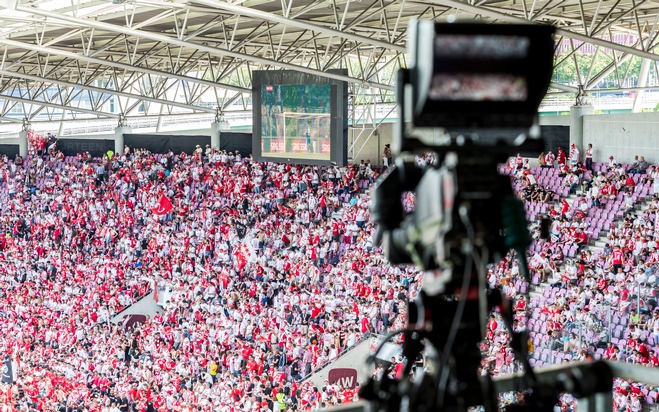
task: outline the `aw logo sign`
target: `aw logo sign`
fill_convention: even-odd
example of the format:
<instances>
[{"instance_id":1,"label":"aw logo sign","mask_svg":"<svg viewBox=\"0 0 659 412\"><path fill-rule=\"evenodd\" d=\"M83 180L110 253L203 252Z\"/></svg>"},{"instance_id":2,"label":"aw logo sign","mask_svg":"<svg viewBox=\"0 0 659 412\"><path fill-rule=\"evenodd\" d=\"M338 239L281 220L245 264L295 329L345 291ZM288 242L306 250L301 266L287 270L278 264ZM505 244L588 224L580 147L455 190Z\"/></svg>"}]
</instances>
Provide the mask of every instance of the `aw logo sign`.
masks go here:
<instances>
[{"instance_id":1,"label":"aw logo sign","mask_svg":"<svg viewBox=\"0 0 659 412\"><path fill-rule=\"evenodd\" d=\"M357 383L357 370L352 368L336 368L329 371L328 376L328 380L330 384L337 384L345 388L351 389L355 387Z\"/></svg>"}]
</instances>

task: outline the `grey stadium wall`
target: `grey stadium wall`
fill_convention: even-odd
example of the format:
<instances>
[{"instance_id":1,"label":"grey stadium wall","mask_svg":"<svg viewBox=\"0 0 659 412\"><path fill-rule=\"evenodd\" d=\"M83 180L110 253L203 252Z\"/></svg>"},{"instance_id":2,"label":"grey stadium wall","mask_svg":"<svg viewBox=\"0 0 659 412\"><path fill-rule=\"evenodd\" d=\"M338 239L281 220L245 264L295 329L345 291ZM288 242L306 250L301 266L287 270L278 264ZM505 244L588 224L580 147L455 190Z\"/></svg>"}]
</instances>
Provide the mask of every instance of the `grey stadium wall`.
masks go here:
<instances>
[{"instance_id":1,"label":"grey stadium wall","mask_svg":"<svg viewBox=\"0 0 659 412\"><path fill-rule=\"evenodd\" d=\"M624 163L630 163L636 155L643 155L650 164L659 164L659 112L649 112L645 113L633 113L598 115L587 115L583 117L583 140L584 146L592 142L594 151L594 161L608 162L609 156L613 155L616 161Z\"/></svg>"},{"instance_id":2,"label":"grey stadium wall","mask_svg":"<svg viewBox=\"0 0 659 412\"><path fill-rule=\"evenodd\" d=\"M652 164L659 164L659 111L645 113L601 114L587 115L583 117L583 144L593 143L595 161L605 162L613 154L618 162L628 163L632 161L635 155L643 155ZM353 162L358 162L363 159L368 159L374 164L381 164L381 155L385 144L391 143L394 129L394 123L381 123L375 129L371 126L351 127L349 131L348 147L355 143L355 154ZM99 152L108 145L107 141L112 141L111 135L91 136L62 137L61 142L71 142L66 144L68 154L94 150ZM549 146L555 151L555 145L551 141L567 147L564 135L568 130L569 116L540 118L544 133L550 138ZM246 142L251 142L251 133L223 132L221 136L227 135L227 140L221 142L222 150L239 150L244 156L247 149ZM191 137L181 134L163 135L149 135L156 149L167 151L172 140L185 141ZM0 146L0 155L5 154L13 158L18 152L17 139L5 139ZM197 138L172 146L172 150L179 149L194 150ZM140 135L134 134L134 142L127 138L124 143L134 147L143 145L144 141L138 141ZM205 144L210 144L210 136L198 136L198 142ZM97 140L107 140L99 144Z\"/></svg>"}]
</instances>

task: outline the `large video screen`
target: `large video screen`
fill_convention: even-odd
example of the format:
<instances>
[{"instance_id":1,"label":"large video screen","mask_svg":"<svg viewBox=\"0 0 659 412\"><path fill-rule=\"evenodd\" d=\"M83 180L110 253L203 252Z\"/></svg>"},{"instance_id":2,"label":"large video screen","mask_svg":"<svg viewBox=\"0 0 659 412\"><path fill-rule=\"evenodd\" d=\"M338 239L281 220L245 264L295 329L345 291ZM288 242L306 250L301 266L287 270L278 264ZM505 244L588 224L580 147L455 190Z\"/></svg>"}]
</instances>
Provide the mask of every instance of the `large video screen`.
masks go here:
<instances>
[{"instance_id":1,"label":"large video screen","mask_svg":"<svg viewBox=\"0 0 659 412\"><path fill-rule=\"evenodd\" d=\"M265 157L281 157L314 160L330 160L331 134L331 86L327 84L308 84L304 85L261 85L261 155Z\"/></svg>"},{"instance_id":2,"label":"large video screen","mask_svg":"<svg viewBox=\"0 0 659 412\"><path fill-rule=\"evenodd\" d=\"M347 162L347 120L348 90L347 83L335 78L347 75L346 70L328 71L328 77L319 76L292 71L280 70L265 70L252 72L252 93L253 123L252 152L255 159L262 161L270 161L301 164L322 165L336 164L344 166Z\"/></svg>"}]
</instances>

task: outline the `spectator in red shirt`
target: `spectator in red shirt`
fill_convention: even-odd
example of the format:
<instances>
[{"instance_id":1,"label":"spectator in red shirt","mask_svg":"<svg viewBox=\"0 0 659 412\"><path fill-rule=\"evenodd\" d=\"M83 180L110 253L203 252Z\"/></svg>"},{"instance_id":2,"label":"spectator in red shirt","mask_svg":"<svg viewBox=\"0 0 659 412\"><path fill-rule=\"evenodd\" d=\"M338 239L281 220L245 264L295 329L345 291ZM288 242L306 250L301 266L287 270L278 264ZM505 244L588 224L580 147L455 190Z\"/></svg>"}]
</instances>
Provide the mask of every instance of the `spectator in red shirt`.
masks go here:
<instances>
[{"instance_id":1,"label":"spectator in red shirt","mask_svg":"<svg viewBox=\"0 0 659 412\"><path fill-rule=\"evenodd\" d=\"M565 153L559 145L557 153L556 158L558 165L559 168L565 165L566 165L566 159L567 157Z\"/></svg>"}]
</instances>

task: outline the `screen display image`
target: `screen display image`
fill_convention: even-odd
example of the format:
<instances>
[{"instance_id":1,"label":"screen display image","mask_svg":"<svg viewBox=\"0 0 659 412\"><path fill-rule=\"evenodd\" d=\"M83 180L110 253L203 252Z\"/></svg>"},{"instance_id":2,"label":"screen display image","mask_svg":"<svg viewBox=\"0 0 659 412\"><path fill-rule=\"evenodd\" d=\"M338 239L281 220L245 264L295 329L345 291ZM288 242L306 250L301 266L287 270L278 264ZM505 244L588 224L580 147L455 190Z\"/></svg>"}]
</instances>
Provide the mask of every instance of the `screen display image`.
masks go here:
<instances>
[{"instance_id":1,"label":"screen display image","mask_svg":"<svg viewBox=\"0 0 659 412\"><path fill-rule=\"evenodd\" d=\"M330 77L348 77L348 71L344 69L329 69L326 73L328 77L288 70L253 70L252 75L252 156L259 161L288 163L304 165L338 165L342 166L347 164L348 124L348 82Z\"/></svg>"},{"instance_id":2,"label":"screen display image","mask_svg":"<svg viewBox=\"0 0 659 412\"><path fill-rule=\"evenodd\" d=\"M503 35L468 35L448 34L446 35L437 35L434 42L435 50L435 58L492 59L521 59L527 57L530 45L530 39L526 37Z\"/></svg>"},{"instance_id":3,"label":"screen display image","mask_svg":"<svg viewBox=\"0 0 659 412\"><path fill-rule=\"evenodd\" d=\"M467 74L438 74L433 76L433 81L429 93L429 98L435 100L442 100L449 101L453 100L462 101L522 101L526 100L528 93L525 77L505 74L493 74L469 73Z\"/></svg>"},{"instance_id":4,"label":"screen display image","mask_svg":"<svg viewBox=\"0 0 659 412\"><path fill-rule=\"evenodd\" d=\"M290 158L316 160L330 160L331 148L331 115L332 89L330 84L308 84L274 85L262 84L261 89L261 155L265 157Z\"/></svg>"},{"instance_id":5,"label":"screen display image","mask_svg":"<svg viewBox=\"0 0 659 412\"><path fill-rule=\"evenodd\" d=\"M485 24L470 22L441 23L430 20L412 20L409 30L410 66L407 76L412 93L408 111L411 115L409 120L414 127L454 129L523 128L527 129L537 123L538 108L549 87L552 74L555 44L553 27L546 25L508 24Z\"/></svg>"}]
</instances>

